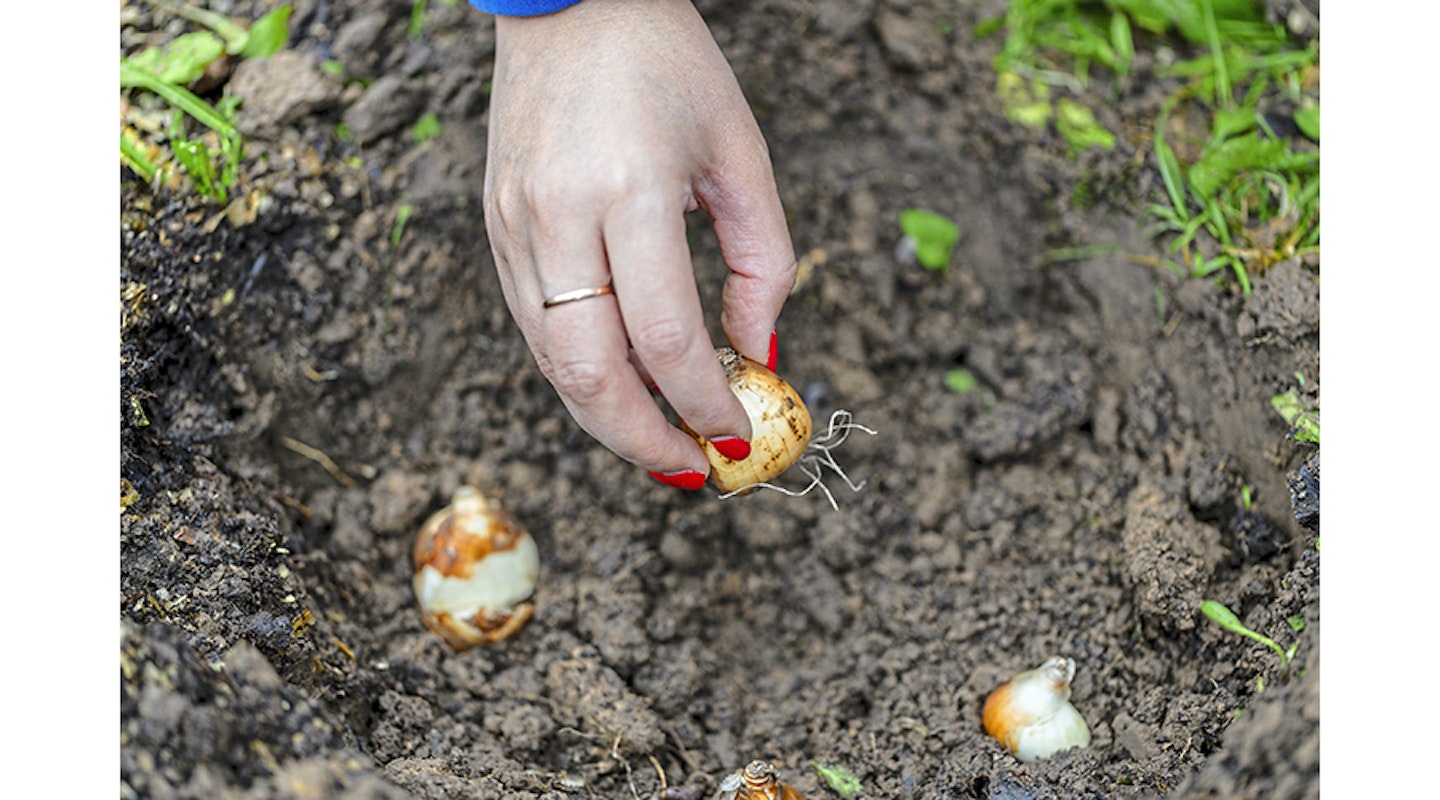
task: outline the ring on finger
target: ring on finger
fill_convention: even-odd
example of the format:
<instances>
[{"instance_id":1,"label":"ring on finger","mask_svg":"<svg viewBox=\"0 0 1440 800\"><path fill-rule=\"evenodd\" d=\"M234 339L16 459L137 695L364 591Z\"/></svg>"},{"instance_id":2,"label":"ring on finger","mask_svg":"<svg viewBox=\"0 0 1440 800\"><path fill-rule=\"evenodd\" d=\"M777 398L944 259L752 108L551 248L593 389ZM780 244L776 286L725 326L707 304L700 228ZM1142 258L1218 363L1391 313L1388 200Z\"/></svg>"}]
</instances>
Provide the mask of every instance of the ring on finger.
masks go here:
<instances>
[{"instance_id":1,"label":"ring on finger","mask_svg":"<svg viewBox=\"0 0 1440 800\"><path fill-rule=\"evenodd\" d=\"M614 289L610 283L602 286L583 288L567 291L543 299L543 308L547 309L564 304L606 295L614 295Z\"/></svg>"}]
</instances>

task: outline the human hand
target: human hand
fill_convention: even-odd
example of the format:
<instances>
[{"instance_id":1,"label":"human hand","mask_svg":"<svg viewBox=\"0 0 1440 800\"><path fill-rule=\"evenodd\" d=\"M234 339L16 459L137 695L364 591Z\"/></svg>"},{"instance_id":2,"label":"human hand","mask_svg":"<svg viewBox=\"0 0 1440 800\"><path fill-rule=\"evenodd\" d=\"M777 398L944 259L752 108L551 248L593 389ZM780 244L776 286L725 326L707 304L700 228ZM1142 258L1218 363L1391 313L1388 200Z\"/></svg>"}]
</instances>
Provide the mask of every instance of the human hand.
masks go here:
<instances>
[{"instance_id":1,"label":"human hand","mask_svg":"<svg viewBox=\"0 0 1440 800\"><path fill-rule=\"evenodd\" d=\"M684 213L702 207L710 214L729 273L723 288L721 323L731 345L748 358L773 365L775 320L795 278L795 259L763 137L734 77L704 22L688 0L587 0L550 16L497 18L497 48L485 184L485 220L506 301L539 366L579 425L607 447L669 485L692 489L703 485L710 466L696 441L669 423L646 389L654 385L686 423L730 458L744 459L752 431L745 412L728 387L707 332L689 256ZM544 299L609 283L615 292L543 308Z\"/></svg>"}]
</instances>

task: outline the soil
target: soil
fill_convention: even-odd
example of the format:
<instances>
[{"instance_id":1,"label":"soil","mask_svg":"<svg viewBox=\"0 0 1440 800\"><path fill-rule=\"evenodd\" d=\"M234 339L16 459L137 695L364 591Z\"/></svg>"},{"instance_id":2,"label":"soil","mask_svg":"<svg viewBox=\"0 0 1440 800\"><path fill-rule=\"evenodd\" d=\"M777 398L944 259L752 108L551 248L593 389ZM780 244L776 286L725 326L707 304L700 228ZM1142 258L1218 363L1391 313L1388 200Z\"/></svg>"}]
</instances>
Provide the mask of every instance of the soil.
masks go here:
<instances>
[{"instance_id":1,"label":"soil","mask_svg":"<svg viewBox=\"0 0 1440 800\"><path fill-rule=\"evenodd\" d=\"M779 372L804 393L818 422L842 407L877 435L852 435L836 456L862 489L833 485L838 505L764 492L726 500L662 487L582 434L538 371L503 303L480 216L493 21L465 5L428 4L422 37L408 37L409 2L299 0L287 52L238 65L216 91L239 92L250 157L231 209L122 175L121 796L149 798L697 798L752 759L768 759L806 799L834 797L811 762L842 765L879 798L1319 797L1319 451L1297 445L1268 399L1295 387L1312 406L1319 399L1319 281L1314 267L1286 261L1258 277L1251 295L1144 264L1161 253L1141 210L1160 185L1148 142L1151 122L1172 84L1155 78L1143 55L1130 79L1093 89L1100 122L1121 134L1115 149L1072 155L1059 135L1010 123L993 92L997 38L976 39L975 24L1004 10L1001 2L802 0L699 3L766 131L803 274L779 321ZM412 536L462 483L480 487L534 533L544 560L533 620L507 642L456 654L422 625L410 588ZM1073 701L1093 730L1091 746L1022 765L981 729L980 708L992 688L1055 654L1076 660ZM929 272L896 256L899 211L926 207L956 219L964 232L949 272ZM163 41L186 29L151 6L122 9L122 52ZM692 223L696 275L712 311L725 268L703 214ZM1249 627L1296 651L1292 663L1198 615L1204 599L1223 601ZM444 126L439 138L417 145L409 128L429 112ZM966 395L946 389L945 373L963 366L979 381ZM1050 261L1053 248L1100 246L1090 258ZM215 10L253 20L267 6L238 1ZM343 63L348 82L320 68L328 58ZM402 205L414 210L395 240Z\"/></svg>"}]
</instances>

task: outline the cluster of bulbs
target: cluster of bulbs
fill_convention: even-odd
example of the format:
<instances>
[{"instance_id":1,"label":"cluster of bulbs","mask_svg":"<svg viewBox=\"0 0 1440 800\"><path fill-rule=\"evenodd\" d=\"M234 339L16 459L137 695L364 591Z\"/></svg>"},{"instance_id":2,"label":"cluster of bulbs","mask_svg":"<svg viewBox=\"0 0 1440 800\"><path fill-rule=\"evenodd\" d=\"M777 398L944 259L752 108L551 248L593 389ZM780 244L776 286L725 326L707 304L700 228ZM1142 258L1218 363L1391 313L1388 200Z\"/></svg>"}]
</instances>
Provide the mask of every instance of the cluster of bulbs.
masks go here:
<instances>
[{"instance_id":1,"label":"cluster of bulbs","mask_svg":"<svg viewBox=\"0 0 1440 800\"><path fill-rule=\"evenodd\" d=\"M532 536L473 487L461 486L450 505L428 518L415 540L413 586L424 623L457 651L504 640L519 631L534 613L530 600L539 574L539 553ZM828 454L849 429L850 425L836 437L833 431L817 443L811 441L811 416L797 392L767 368L724 347L718 354L733 391L746 409L752 426L751 456L741 462L732 461L691 430L711 464L710 482L726 497L763 486L797 462L814 468L817 459L843 475ZM1090 729L1069 700L1075 669L1074 660L1056 656L1036 668L1019 674L989 694L982 711L983 728L1023 762L1044 758L1062 750L1089 745ZM779 781L774 767L757 760L720 782L720 800L801 800L792 788ZM805 469L816 485L819 473Z\"/></svg>"}]
</instances>

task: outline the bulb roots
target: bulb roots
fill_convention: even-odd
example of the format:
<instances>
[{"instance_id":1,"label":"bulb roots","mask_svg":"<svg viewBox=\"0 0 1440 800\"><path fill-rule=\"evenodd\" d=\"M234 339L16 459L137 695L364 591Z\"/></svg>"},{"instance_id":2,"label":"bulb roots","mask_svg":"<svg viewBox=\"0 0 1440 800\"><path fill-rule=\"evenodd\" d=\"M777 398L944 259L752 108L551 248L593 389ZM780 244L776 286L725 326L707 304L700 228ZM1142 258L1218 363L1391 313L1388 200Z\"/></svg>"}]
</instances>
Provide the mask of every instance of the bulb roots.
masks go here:
<instances>
[{"instance_id":1,"label":"bulb roots","mask_svg":"<svg viewBox=\"0 0 1440 800\"><path fill-rule=\"evenodd\" d=\"M811 480L803 489L796 490L766 482L750 484L719 495L722 500L760 488L772 490L791 497L803 497L818 488L824 493L833 510L838 510L838 504L832 492L825 482L825 469L829 470L839 477L852 492L859 492L865 485L866 481L854 482L834 458L833 451L846 441L851 433L857 430L870 435L876 435L876 431L866 426L853 422L851 412L839 408L830 416L826 431L810 440L795 466Z\"/></svg>"}]
</instances>

